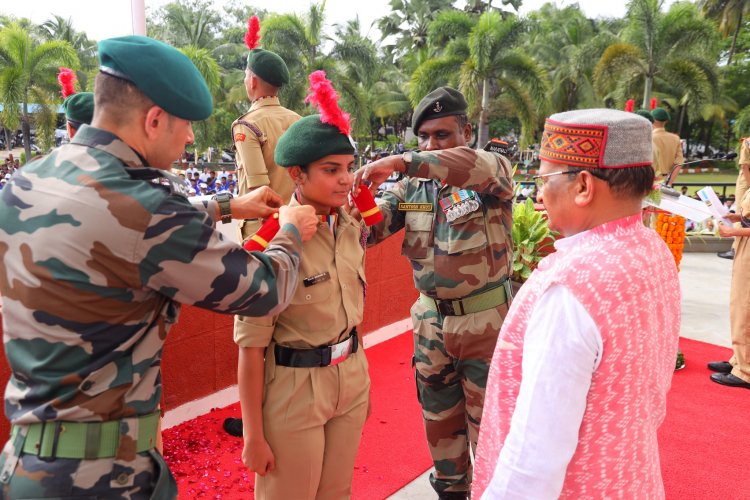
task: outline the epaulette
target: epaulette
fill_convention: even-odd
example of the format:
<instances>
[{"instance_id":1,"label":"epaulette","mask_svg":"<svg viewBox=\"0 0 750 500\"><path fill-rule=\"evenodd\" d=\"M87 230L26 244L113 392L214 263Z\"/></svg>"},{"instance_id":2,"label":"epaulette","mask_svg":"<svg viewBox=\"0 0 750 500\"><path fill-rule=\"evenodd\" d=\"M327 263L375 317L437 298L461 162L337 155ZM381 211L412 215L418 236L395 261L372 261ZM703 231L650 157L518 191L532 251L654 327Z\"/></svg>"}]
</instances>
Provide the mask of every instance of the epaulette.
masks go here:
<instances>
[{"instance_id":1,"label":"epaulette","mask_svg":"<svg viewBox=\"0 0 750 500\"><path fill-rule=\"evenodd\" d=\"M182 196L186 198L189 196L188 188L180 177L171 173L159 169L147 167L136 167L138 168L125 167L124 169L131 179L149 182L169 192L170 194Z\"/></svg>"}]
</instances>

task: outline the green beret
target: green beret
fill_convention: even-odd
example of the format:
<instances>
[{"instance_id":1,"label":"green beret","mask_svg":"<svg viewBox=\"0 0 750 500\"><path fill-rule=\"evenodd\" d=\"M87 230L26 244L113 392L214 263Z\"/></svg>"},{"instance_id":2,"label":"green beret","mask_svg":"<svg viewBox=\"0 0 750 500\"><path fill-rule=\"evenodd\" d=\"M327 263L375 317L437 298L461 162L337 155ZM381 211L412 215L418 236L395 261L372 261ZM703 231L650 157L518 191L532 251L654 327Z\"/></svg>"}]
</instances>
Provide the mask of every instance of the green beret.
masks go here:
<instances>
[{"instance_id":1,"label":"green beret","mask_svg":"<svg viewBox=\"0 0 750 500\"><path fill-rule=\"evenodd\" d=\"M98 45L101 71L106 74L129 81L158 106L178 118L195 121L204 120L210 116L213 108L212 97L201 74L189 58L178 50L162 42L143 36L125 36L100 41Z\"/></svg>"},{"instance_id":2,"label":"green beret","mask_svg":"<svg viewBox=\"0 0 750 500\"><path fill-rule=\"evenodd\" d=\"M466 115L468 106L465 98L463 94L457 90L450 87L444 86L437 89L431 92L422 99L415 109L412 118L412 128L415 135L418 131L419 127L423 121L454 115Z\"/></svg>"},{"instance_id":3,"label":"green beret","mask_svg":"<svg viewBox=\"0 0 750 500\"><path fill-rule=\"evenodd\" d=\"M247 58L247 67L256 75L268 83L276 87L280 87L289 82L289 72L287 66L281 57L274 52L256 48L250 51Z\"/></svg>"},{"instance_id":4,"label":"green beret","mask_svg":"<svg viewBox=\"0 0 750 500\"><path fill-rule=\"evenodd\" d=\"M77 125L84 124L91 124L94 110L94 94L90 92L82 92L73 94L66 98L63 103L63 107L65 110L65 116L68 121L77 122Z\"/></svg>"},{"instance_id":5,"label":"green beret","mask_svg":"<svg viewBox=\"0 0 750 500\"><path fill-rule=\"evenodd\" d=\"M354 154L355 148L350 136L343 134L337 127L321 122L319 114L303 117L289 127L279 140L276 147L274 157L275 162L282 167L301 166L307 165L326 156L336 154Z\"/></svg>"},{"instance_id":6,"label":"green beret","mask_svg":"<svg viewBox=\"0 0 750 500\"><path fill-rule=\"evenodd\" d=\"M653 119L657 121L661 121L665 122L670 121L671 117L669 113L664 108L658 107L651 111Z\"/></svg>"},{"instance_id":7,"label":"green beret","mask_svg":"<svg viewBox=\"0 0 750 500\"><path fill-rule=\"evenodd\" d=\"M643 109L639 109L635 111L635 115L636 114L643 117L647 119L652 123L654 122L654 119L650 111Z\"/></svg>"}]
</instances>

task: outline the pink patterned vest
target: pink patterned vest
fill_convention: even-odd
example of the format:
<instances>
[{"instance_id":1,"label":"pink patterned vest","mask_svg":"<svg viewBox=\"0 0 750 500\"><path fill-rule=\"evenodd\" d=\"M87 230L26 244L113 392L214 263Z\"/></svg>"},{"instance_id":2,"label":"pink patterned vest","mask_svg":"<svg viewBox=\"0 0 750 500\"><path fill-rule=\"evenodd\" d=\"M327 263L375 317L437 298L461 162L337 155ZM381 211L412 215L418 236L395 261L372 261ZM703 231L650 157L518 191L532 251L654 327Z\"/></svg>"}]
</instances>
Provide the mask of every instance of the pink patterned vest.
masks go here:
<instances>
[{"instance_id":1,"label":"pink patterned vest","mask_svg":"<svg viewBox=\"0 0 750 500\"><path fill-rule=\"evenodd\" d=\"M502 327L489 374L471 498L479 499L489 483L510 426L522 377L521 360L526 326L537 299L553 284L562 284L572 292L592 317L600 331L603 343L602 360L592 379L576 451L568 466L560 498L583 499L619 498L664 498L657 439L657 429L665 417L666 398L674 368L680 322L680 287L675 264L666 246L654 231L643 226L639 214L603 224L577 236L573 246L560 245L557 252L544 259L517 296Z\"/></svg>"}]
</instances>

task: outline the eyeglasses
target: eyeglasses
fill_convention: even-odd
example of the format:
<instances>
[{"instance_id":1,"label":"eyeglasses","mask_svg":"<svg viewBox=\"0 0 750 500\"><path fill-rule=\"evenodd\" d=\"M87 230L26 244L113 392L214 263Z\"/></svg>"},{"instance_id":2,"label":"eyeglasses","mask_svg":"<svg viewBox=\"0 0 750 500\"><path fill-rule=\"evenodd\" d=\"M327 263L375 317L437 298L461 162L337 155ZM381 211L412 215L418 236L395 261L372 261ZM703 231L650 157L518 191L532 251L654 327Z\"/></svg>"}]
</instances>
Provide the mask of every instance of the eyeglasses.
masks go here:
<instances>
[{"instance_id":1,"label":"eyeglasses","mask_svg":"<svg viewBox=\"0 0 750 500\"><path fill-rule=\"evenodd\" d=\"M569 174L578 174L583 170L578 169L576 170L570 170L555 172L547 174L542 174L534 176L532 178L536 185L538 189L542 189L545 183L544 178L558 175Z\"/></svg>"}]
</instances>

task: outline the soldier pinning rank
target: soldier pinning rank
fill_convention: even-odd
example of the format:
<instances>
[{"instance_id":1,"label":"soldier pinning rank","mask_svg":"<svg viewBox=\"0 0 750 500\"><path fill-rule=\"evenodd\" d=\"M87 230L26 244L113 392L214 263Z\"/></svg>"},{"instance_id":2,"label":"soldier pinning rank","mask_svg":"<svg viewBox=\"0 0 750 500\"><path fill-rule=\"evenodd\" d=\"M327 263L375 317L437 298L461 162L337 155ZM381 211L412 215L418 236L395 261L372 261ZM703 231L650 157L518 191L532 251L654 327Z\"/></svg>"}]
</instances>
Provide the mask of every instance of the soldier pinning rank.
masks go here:
<instances>
[{"instance_id":1,"label":"soldier pinning rank","mask_svg":"<svg viewBox=\"0 0 750 500\"><path fill-rule=\"evenodd\" d=\"M213 200L194 208L176 186L170 167L194 138L190 121L207 119L212 111L212 98L199 71L183 53L163 43L143 36L127 36L99 42L100 73L96 77L92 126L82 124L71 141L18 171L4 189L0 205L0 294L3 298L4 348L12 372L5 394L5 409L13 430L0 455L0 498L49 498L176 499L176 483L155 446L161 394L160 362L163 345L183 303L222 313L262 316L278 312L289 302L296 287L302 241L313 234L318 225L311 207L280 207L281 199L266 187L224 204ZM213 225L218 219L262 217L280 209L280 230L264 254L248 253L237 244L223 238Z\"/></svg>"},{"instance_id":2,"label":"soldier pinning rank","mask_svg":"<svg viewBox=\"0 0 750 500\"><path fill-rule=\"evenodd\" d=\"M411 311L414 328L414 357L418 397L422 407L426 436L435 466L430 481L440 499L466 499L471 487L472 469L469 455L476 446L483 405L487 376L498 333L511 301L510 281L512 249L511 237L513 185L510 161L499 154L467 147L472 132L467 117L467 103L461 92L449 87L440 87L423 98L413 113L412 123L421 152L390 156L374 162L359 171L354 185L359 186L361 179L370 179L372 188L377 188L395 169L408 175L384 194L378 204L384 216L383 221L371 227L370 243L375 244L405 228L402 252L412 264L414 283L420 294Z\"/></svg>"}]
</instances>

